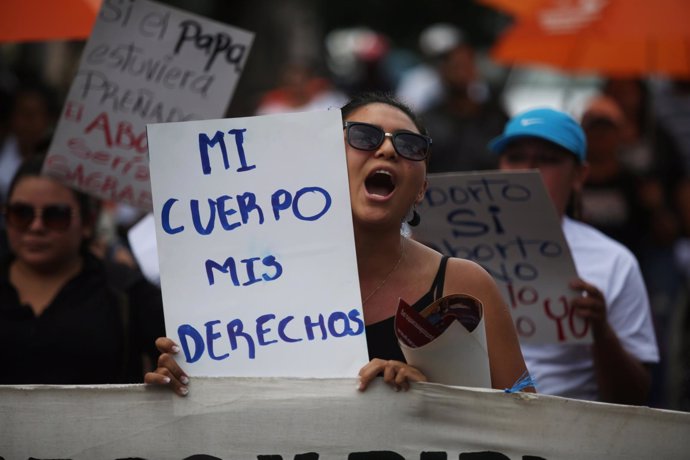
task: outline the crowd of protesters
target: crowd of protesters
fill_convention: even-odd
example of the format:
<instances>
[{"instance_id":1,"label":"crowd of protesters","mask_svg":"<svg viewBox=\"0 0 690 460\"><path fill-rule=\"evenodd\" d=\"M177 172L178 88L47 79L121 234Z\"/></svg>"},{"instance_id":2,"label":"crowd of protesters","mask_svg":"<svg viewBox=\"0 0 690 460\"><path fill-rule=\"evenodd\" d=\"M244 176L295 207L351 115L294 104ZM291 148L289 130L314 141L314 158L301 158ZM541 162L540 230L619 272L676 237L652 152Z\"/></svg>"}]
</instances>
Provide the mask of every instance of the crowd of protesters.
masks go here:
<instances>
[{"instance_id":1,"label":"crowd of protesters","mask_svg":"<svg viewBox=\"0 0 690 460\"><path fill-rule=\"evenodd\" d=\"M43 83L24 82L0 89L0 199L4 211L0 220L0 255L2 262L0 321L4 339L22 344L0 375L0 383L107 383L143 381L144 372L155 369L154 339L163 335L161 293L143 279L127 249L125 233L132 220L120 221L114 203L99 203L40 175L36 163L46 151L60 110L59 95ZM625 246L639 263L649 302L660 361L649 366L652 389L632 402L690 411L690 365L684 357L689 355L690 304L690 81L613 78L603 80L596 97L590 98L575 117L587 139L579 160L589 166L589 173L572 202L572 218L584 222ZM493 169L499 167L499 157L490 153L490 141L503 133L510 118L500 98L501 92L484 79L476 63L477 52L460 30L444 25L428 29L421 37L418 63L399 70L392 79L386 62L396 51L382 39L377 52L362 59L361 81L347 80L347 84L310 62L291 61L274 88L267 88L249 115L338 107L362 89L394 93L418 112L433 141L427 172L445 172ZM39 344L32 339L35 328L70 327L66 318L80 313L69 309L98 303L97 321L115 321L107 330L113 337L112 347L104 351L61 343L61 337L83 334L87 331L60 331ZM69 371L65 363L37 374L32 364L47 352L64 347L74 361L83 360L92 364L96 357L78 354L89 351L108 354L117 372L100 376L89 366ZM48 261L31 260L31 242L21 241L28 228L54 240L50 245L67 245ZM80 298L74 301L75 286L88 286L91 291L77 290ZM47 202L60 195L64 202ZM7 351L13 346L3 342Z\"/></svg>"}]
</instances>

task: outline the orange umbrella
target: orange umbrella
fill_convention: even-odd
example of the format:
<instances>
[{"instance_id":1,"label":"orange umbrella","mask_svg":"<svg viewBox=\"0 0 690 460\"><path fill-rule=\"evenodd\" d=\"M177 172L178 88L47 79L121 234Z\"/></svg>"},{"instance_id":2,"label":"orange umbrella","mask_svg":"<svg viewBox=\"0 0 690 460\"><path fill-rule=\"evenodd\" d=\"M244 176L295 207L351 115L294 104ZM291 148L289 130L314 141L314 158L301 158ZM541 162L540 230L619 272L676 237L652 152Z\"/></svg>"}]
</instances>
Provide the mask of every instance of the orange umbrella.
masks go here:
<instances>
[{"instance_id":1,"label":"orange umbrella","mask_svg":"<svg viewBox=\"0 0 690 460\"><path fill-rule=\"evenodd\" d=\"M492 57L500 63L522 65L537 64L548 65L567 72L592 73L618 77L660 74L676 77L690 77L690 0L526 0L524 4L502 0L482 0L482 2L516 15L517 23L506 32L492 50Z\"/></svg>"},{"instance_id":2,"label":"orange umbrella","mask_svg":"<svg viewBox=\"0 0 690 460\"><path fill-rule=\"evenodd\" d=\"M0 42L14 42L56 40L77 39L86 39L90 34L100 7L101 0L2 0L0 7Z\"/></svg>"}]
</instances>

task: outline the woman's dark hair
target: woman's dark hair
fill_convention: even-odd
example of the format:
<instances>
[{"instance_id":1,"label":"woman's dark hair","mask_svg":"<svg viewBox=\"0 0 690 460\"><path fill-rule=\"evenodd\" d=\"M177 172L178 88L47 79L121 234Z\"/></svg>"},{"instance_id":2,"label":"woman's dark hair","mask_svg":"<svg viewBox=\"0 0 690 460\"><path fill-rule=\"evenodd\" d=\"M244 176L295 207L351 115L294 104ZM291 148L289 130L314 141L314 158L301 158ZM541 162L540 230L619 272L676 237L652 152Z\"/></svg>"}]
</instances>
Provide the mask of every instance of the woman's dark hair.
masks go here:
<instances>
[{"instance_id":1,"label":"woman's dark hair","mask_svg":"<svg viewBox=\"0 0 690 460\"><path fill-rule=\"evenodd\" d=\"M13 192L20 180L26 177L39 177L43 176L41 172L45 156L43 155L32 155L21 164L14 176L8 190L7 201L12 196ZM83 222L94 222L97 211L97 202L88 195L66 186L71 190L79 206L79 212Z\"/></svg>"},{"instance_id":2,"label":"woman's dark hair","mask_svg":"<svg viewBox=\"0 0 690 460\"><path fill-rule=\"evenodd\" d=\"M341 109L343 119L347 118L354 111L364 106L375 103L382 103L397 108L407 115L413 122L420 133L428 136L429 134L426 128L423 124L420 118L416 115L412 109L389 93L377 92L369 92L356 95L345 105Z\"/></svg>"}]
</instances>

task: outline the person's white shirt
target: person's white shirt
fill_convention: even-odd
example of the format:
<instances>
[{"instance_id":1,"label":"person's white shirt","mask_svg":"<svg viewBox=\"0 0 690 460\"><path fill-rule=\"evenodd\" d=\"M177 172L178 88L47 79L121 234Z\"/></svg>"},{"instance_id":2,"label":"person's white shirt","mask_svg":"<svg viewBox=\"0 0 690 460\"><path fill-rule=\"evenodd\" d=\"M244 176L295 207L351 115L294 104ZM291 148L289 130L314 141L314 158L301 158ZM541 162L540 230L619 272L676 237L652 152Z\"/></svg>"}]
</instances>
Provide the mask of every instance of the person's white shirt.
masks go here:
<instances>
[{"instance_id":1,"label":"person's white shirt","mask_svg":"<svg viewBox=\"0 0 690 460\"><path fill-rule=\"evenodd\" d=\"M562 224L564 235L572 253L577 272L583 280L596 286L604 295L607 307L607 319L625 350L643 363L655 363L659 361L659 355L646 288L636 258L626 247L590 226L565 217ZM598 400L598 390L592 354L591 345L566 345L549 344L545 345L523 345L522 350L529 371L536 384L539 393L589 400Z\"/></svg>"}]
</instances>

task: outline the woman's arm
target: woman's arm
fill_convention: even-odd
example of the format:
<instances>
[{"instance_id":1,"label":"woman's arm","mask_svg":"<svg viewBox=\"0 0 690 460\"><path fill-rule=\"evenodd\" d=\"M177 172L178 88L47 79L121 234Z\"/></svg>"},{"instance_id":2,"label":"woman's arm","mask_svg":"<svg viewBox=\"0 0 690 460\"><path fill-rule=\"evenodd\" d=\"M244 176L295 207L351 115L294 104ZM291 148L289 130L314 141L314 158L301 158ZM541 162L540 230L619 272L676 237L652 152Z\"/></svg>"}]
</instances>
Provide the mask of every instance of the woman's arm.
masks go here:
<instances>
[{"instance_id":1,"label":"woman's arm","mask_svg":"<svg viewBox=\"0 0 690 460\"><path fill-rule=\"evenodd\" d=\"M464 259L451 258L448 263L444 295L459 293L472 295L481 301L483 306L492 385L496 389L502 389L511 388L527 370L516 333L511 315L494 280L482 267L475 263ZM530 387L524 390L534 392L534 388Z\"/></svg>"}]
</instances>

